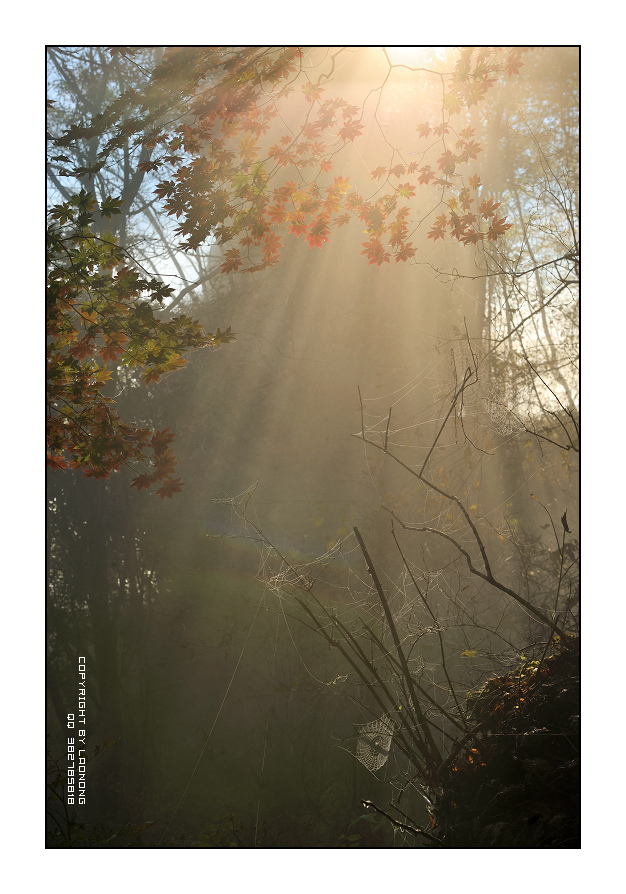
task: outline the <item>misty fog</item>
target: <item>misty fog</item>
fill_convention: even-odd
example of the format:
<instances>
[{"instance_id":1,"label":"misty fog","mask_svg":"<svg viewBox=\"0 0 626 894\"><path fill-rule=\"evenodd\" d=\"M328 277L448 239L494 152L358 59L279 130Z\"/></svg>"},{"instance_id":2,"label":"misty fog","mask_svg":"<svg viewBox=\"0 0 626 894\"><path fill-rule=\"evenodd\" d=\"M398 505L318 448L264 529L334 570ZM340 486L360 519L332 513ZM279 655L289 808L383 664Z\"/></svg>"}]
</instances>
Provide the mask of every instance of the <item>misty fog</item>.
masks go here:
<instances>
[{"instance_id":1,"label":"misty fog","mask_svg":"<svg viewBox=\"0 0 626 894\"><path fill-rule=\"evenodd\" d=\"M180 252L174 223L153 196L159 173L134 181L137 153L121 151L92 178L62 176L55 161L48 182L50 205L84 186L97 195L132 195L122 214L105 223L145 268L175 288L160 312L165 320L182 311L213 332L230 326L237 340L189 352L183 367L145 384L137 369L111 361L107 392L121 418L172 432L182 490L170 499L130 486L137 470L123 465L104 479L85 478L79 468L49 470L47 482L47 776L54 792L47 823L49 847L421 848L456 844L431 819L446 797L435 773L461 743L471 759L471 695L529 662L548 663L558 642L578 634L578 48L531 49L516 74L500 79L479 102L458 113L457 130L470 126L483 150L468 164L511 227L501 239L471 244L427 237L441 202L441 186L426 182L410 197L415 255L404 263L369 264L362 247L370 237L359 219L335 230L319 248L285 235L277 264L253 274L219 272L227 249L209 237L196 251ZM453 70L452 48L390 69L381 48L348 48L326 83L326 93L364 108L362 133L333 162L335 171L373 201L386 186L370 176L375 167L431 160L417 124L442 121L440 72ZM164 52L160 47L110 61L104 48L48 48L49 129L55 139L149 74ZM76 714L81 680L86 704L86 803L66 804L68 715ZM300 120L302 101L296 93L264 139L270 144ZM307 78L330 71L330 48L306 48ZM572 847L539 805L535 813L549 846ZM95 156L97 137L62 148L75 166ZM504 846L535 847L545 839L509 839ZM502 846L476 833L476 847ZM287 166L277 182L293 179Z\"/></svg>"}]
</instances>

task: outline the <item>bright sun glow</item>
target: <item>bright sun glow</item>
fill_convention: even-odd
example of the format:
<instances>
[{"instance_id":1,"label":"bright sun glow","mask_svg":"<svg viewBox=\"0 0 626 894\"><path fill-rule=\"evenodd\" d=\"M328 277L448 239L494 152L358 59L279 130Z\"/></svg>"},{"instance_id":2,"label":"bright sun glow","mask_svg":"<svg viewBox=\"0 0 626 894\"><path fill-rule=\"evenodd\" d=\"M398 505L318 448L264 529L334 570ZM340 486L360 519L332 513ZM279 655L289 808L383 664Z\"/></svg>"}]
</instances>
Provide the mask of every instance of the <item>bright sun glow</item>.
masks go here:
<instances>
[{"instance_id":1,"label":"bright sun glow","mask_svg":"<svg viewBox=\"0 0 626 894\"><path fill-rule=\"evenodd\" d=\"M418 67L423 66L434 57L440 58L445 57L448 48L444 47L416 46L389 46L385 48L390 60L393 65L404 65L412 67Z\"/></svg>"}]
</instances>

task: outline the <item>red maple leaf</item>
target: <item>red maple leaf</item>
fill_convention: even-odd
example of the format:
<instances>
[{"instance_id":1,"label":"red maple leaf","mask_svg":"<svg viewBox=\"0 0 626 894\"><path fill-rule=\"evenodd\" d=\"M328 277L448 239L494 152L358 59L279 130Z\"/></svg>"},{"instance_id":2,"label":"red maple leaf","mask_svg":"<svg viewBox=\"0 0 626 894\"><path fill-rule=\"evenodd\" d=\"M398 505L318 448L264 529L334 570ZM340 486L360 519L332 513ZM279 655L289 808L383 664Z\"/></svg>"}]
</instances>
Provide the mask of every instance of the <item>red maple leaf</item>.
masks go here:
<instances>
[{"instance_id":1,"label":"red maple leaf","mask_svg":"<svg viewBox=\"0 0 626 894\"><path fill-rule=\"evenodd\" d=\"M346 141L354 141L359 136L360 136L363 129L363 125L357 121L350 120L346 122L344 126L339 131L339 135L345 144Z\"/></svg>"},{"instance_id":2,"label":"red maple leaf","mask_svg":"<svg viewBox=\"0 0 626 894\"><path fill-rule=\"evenodd\" d=\"M307 239L310 248L316 247L320 247L324 242L328 241L329 227L326 218L320 216L316 220L309 232Z\"/></svg>"},{"instance_id":3,"label":"red maple leaf","mask_svg":"<svg viewBox=\"0 0 626 894\"><path fill-rule=\"evenodd\" d=\"M170 498L176 493L182 490L182 478L176 478L165 482L159 489L157 492L161 499Z\"/></svg>"},{"instance_id":4,"label":"red maple leaf","mask_svg":"<svg viewBox=\"0 0 626 894\"><path fill-rule=\"evenodd\" d=\"M288 215L287 220L289 227L288 232L297 236L307 233L307 227L304 222L304 216L299 213Z\"/></svg>"},{"instance_id":5,"label":"red maple leaf","mask_svg":"<svg viewBox=\"0 0 626 894\"><path fill-rule=\"evenodd\" d=\"M83 359L87 356L92 355L94 350L94 345L84 339L69 348L68 353L77 359Z\"/></svg>"},{"instance_id":6,"label":"red maple leaf","mask_svg":"<svg viewBox=\"0 0 626 894\"><path fill-rule=\"evenodd\" d=\"M445 235L445 231L439 227L433 226L427 235L427 238L431 238L435 241L440 238L444 239Z\"/></svg>"},{"instance_id":7,"label":"red maple leaf","mask_svg":"<svg viewBox=\"0 0 626 894\"><path fill-rule=\"evenodd\" d=\"M386 252L379 238L373 238L368 242L362 243L364 250L360 253L368 257L368 263L372 264L376 263L379 267L384 262L389 262L390 258L390 254Z\"/></svg>"},{"instance_id":8,"label":"red maple leaf","mask_svg":"<svg viewBox=\"0 0 626 894\"><path fill-rule=\"evenodd\" d=\"M144 473L145 474L140 475L133 479L131 483L131 487L136 487L139 492L143 488L148 489L153 482L152 477Z\"/></svg>"},{"instance_id":9,"label":"red maple leaf","mask_svg":"<svg viewBox=\"0 0 626 894\"><path fill-rule=\"evenodd\" d=\"M431 180L435 178L435 173L431 170L430 165L425 166L420 169L420 174L417 181L421 184L428 184Z\"/></svg>"},{"instance_id":10,"label":"red maple leaf","mask_svg":"<svg viewBox=\"0 0 626 894\"><path fill-rule=\"evenodd\" d=\"M469 230L464 232L460 239L463 244L474 244L480 241L484 240L485 237L483 233L473 230Z\"/></svg>"},{"instance_id":11,"label":"red maple leaf","mask_svg":"<svg viewBox=\"0 0 626 894\"><path fill-rule=\"evenodd\" d=\"M171 442L175 440L176 435L170 431L169 427L165 429L157 431L152 437L150 441L150 445L157 453L166 449Z\"/></svg>"},{"instance_id":12,"label":"red maple leaf","mask_svg":"<svg viewBox=\"0 0 626 894\"><path fill-rule=\"evenodd\" d=\"M438 160L438 167L447 177L455 172L456 162L456 157L450 150L446 150Z\"/></svg>"},{"instance_id":13,"label":"red maple leaf","mask_svg":"<svg viewBox=\"0 0 626 894\"><path fill-rule=\"evenodd\" d=\"M48 467L52 469L63 469L67 468L67 463L58 455L54 455L49 451L47 451L46 456L46 462Z\"/></svg>"},{"instance_id":14,"label":"red maple leaf","mask_svg":"<svg viewBox=\"0 0 626 894\"><path fill-rule=\"evenodd\" d=\"M100 356L102 360L106 362L110 360L116 361L124 349L121 346L110 341L100 352Z\"/></svg>"}]
</instances>

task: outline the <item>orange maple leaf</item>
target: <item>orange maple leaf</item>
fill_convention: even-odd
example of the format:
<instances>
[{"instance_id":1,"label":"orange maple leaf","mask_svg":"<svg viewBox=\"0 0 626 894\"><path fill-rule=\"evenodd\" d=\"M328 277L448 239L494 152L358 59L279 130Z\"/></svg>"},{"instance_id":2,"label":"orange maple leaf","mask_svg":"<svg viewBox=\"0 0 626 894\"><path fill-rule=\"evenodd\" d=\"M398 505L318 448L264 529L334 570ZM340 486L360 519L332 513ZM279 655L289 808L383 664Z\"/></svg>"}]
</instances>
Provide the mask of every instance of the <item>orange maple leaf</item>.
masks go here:
<instances>
[{"instance_id":1,"label":"orange maple leaf","mask_svg":"<svg viewBox=\"0 0 626 894\"><path fill-rule=\"evenodd\" d=\"M438 227L433 227L427 235L427 238L431 238L435 241L440 238L444 239L445 235L445 231Z\"/></svg>"},{"instance_id":2,"label":"orange maple leaf","mask_svg":"<svg viewBox=\"0 0 626 894\"><path fill-rule=\"evenodd\" d=\"M402 248L396 253L395 257L396 263L407 260L414 256L417 250L412 246L412 243L407 243L402 246Z\"/></svg>"}]
</instances>

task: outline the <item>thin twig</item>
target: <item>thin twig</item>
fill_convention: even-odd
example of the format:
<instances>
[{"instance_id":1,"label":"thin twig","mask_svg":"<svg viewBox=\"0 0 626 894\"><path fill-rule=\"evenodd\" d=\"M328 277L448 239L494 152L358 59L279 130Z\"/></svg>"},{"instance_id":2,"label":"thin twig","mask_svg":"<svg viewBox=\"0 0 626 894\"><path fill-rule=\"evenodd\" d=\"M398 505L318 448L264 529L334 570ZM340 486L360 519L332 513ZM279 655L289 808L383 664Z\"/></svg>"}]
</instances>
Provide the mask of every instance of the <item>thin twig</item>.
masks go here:
<instances>
[{"instance_id":1,"label":"thin twig","mask_svg":"<svg viewBox=\"0 0 626 894\"><path fill-rule=\"evenodd\" d=\"M390 422L392 410L394 408L390 407L388 416L386 429L384 441L384 448L385 452L387 452L387 448L389 431Z\"/></svg>"},{"instance_id":2,"label":"thin twig","mask_svg":"<svg viewBox=\"0 0 626 894\"><path fill-rule=\"evenodd\" d=\"M362 800L361 803L365 810L371 808L386 818L396 827L404 831L409 832L415 835L420 835L428 839L441 848L447 847L441 840L420 829L397 820L380 808L370 800Z\"/></svg>"}]
</instances>

